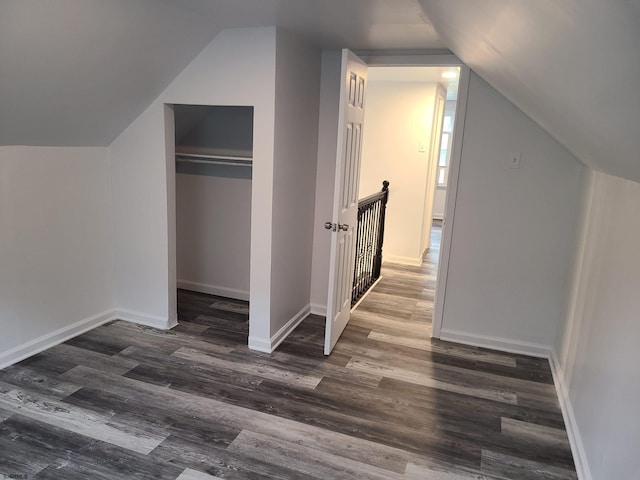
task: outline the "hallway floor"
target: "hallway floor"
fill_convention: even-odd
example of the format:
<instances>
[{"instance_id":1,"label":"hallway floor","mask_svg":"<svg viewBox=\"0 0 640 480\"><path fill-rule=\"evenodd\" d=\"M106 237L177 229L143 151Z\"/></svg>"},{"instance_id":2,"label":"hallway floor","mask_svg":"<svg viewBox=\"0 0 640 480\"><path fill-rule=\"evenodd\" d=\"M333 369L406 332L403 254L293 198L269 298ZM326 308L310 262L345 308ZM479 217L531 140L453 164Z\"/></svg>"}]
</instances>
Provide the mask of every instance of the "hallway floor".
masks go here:
<instances>
[{"instance_id":1,"label":"hallway floor","mask_svg":"<svg viewBox=\"0 0 640 480\"><path fill-rule=\"evenodd\" d=\"M323 356L324 318L309 316L272 356L247 350L248 312L247 303L179 290L181 324L168 332L118 321L102 326L0 372L0 478L77 479L178 479L182 480L243 479L426 479L449 480L484 479L576 479L576 475L547 361L430 340L434 264L428 261L421 267L384 266L384 277L356 311L331 356Z\"/></svg>"}]
</instances>

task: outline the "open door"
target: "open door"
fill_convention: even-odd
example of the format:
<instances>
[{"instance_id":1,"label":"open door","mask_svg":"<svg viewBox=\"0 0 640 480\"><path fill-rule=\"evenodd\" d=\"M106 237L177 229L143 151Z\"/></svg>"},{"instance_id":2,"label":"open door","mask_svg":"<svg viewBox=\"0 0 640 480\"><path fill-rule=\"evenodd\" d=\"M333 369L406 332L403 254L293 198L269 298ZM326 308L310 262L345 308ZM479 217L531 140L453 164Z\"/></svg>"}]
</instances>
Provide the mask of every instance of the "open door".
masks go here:
<instances>
[{"instance_id":1,"label":"open door","mask_svg":"<svg viewBox=\"0 0 640 480\"><path fill-rule=\"evenodd\" d=\"M356 236L359 180L363 126L367 67L365 63L346 48L342 53L340 97L337 144L336 163L332 220L325 223L325 227L332 232L331 249L324 354L329 355L350 319L351 296L353 277Z\"/></svg>"}]
</instances>

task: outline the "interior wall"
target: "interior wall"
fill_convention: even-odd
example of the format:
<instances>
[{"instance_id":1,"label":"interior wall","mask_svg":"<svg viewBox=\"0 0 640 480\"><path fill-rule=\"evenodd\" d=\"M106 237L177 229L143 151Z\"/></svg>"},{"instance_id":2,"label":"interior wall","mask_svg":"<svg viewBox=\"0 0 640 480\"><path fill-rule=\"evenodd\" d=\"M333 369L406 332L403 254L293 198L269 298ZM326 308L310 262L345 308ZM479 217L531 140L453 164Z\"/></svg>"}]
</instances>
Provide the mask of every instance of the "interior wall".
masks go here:
<instances>
[{"instance_id":1,"label":"interior wall","mask_svg":"<svg viewBox=\"0 0 640 480\"><path fill-rule=\"evenodd\" d=\"M273 183L275 60L276 28L264 28L224 30L203 50L150 107L110 145L112 163L114 218L116 229L116 303L122 317L164 328L173 324L176 314L175 301L171 301L169 275L171 266L168 233L174 229L168 185L174 172L173 147L165 142L164 104L223 105L246 105L254 107L254 149L251 228L251 256L254 260L250 276L251 305L250 312L252 334L269 338L270 330L272 189Z\"/></svg>"},{"instance_id":2,"label":"interior wall","mask_svg":"<svg viewBox=\"0 0 640 480\"><path fill-rule=\"evenodd\" d=\"M360 180L360 199L381 190L383 180L390 181L390 196L387 204L383 260L411 264L420 264L422 257L423 216L426 200L429 153L436 85L419 82L399 82L377 81L373 67L369 73Z\"/></svg>"},{"instance_id":3,"label":"interior wall","mask_svg":"<svg viewBox=\"0 0 640 480\"><path fill-rule=\"evenodd\" d=\"M443 219L444 217L445 206L446 198L446 188L437 187L435 192L433 210L433 215L432 215L434 219Z\"/></svg>"},{"instance_id":4,"label":"interior wall","mask_svg":"<svg viewBox=\"0 0 640 480\"><path fill-rule=\"evenodd\" d=\"M112 296L112 222L109 185L109 161L106 148L0 147L0 318L2 325L0 340L0 368L61 340L109 319L113 314L114 300Z\"/></svg>"},{"instance_id":5,"label":"interior wall","mask_svg":"<svg viewBox=\"0 0 640 480\"><path fill-rule=\"evenodd\" d=\"M540 355L549 355L554 339L557 325L561 318L567 292L582 166L576 159L523 113L476 75L472 73L470 81L452 241L441 338ZM520 168L510 168L510 158L515 153L521 156Z\"/></svg>"},{"instance_id":6,"label":"interior wall","mask_svg":"<svg viewBox=\"0 0 640 480\"><path fill-rule=\"evenodd\" d=\"M251 231L251 168L230 166L178 164L176 175L177 269L178 287L243 300L249 300Z\"/></svg>"},{"instance_id":7,"label":"interior wall","mask_svg":"<svg viewBox=\"0 0 640 480\"><path fill-rule=\"evenodd\" d=\"M627 479L636 478L640 470L640 463L634 447L640 445L640 428L635 420L637 413L637 400L640 396L637 368L640 358L636 341L640 334L638 315L640 308L640 257L637 252L640 241L640 216L636 213L640 202L640 184L635 182L591 171L585 183L585 195L581 233L576 243L573 281L566 321L562 325L554 353L561 398L569 417L569 433L573 436L580 478L590 479L611 478Z\"/></svg>"},{"instance_id":8,"label":"interior wall","mask_svg":"<svg viewBox=\"0 0 640 480\"><path fill-rule=\"evenodd\" d=\"M248 106L181 106L175 108L176 138L176 144L181 152L209 152L221 155L251 156L253 147L253 108Z\"/></svg>"},{"instance_id":9,"label":"interior wall","mask_svg":"<svg viewBox=\"0 0 640 480\"><path fill-rule=\"evenodd\" d=\"M251 167L176 162L176 192L177 276L179 288L249 301L251 230ZM231 155L251 157L253 148L253 108L245 106L174 105L175 151L198 154Z\"/></svg>"},{"instance_id":10,"label":"interior wall","mask_svg":"<svg viewBox=\"0 0 640 480\"><path fill-rule=\"evenodd\" d=\"M313 246L314 213L317 156L320 77L320 51L313 48L300 38L286 31L278 30L276 55L275 118L275 142L273 184L273 209L271 282L272 288L271 315L271 342L272 346L282 339L280 332L289 329L309 313Z\"/></svg>"}]
</instances>

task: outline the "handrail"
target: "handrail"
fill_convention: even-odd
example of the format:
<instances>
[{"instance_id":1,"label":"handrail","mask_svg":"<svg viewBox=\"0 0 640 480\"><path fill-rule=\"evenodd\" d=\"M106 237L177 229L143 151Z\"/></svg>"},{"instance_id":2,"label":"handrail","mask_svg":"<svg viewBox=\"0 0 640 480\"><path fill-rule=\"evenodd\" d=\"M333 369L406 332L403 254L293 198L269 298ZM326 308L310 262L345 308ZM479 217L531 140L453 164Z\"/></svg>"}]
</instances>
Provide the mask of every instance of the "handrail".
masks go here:
<instances>
[{"instance_id":1,"label":"handrail","mask_svg":"<svg viewBox=\"0 0 640 480\"><path fill-rule=\"evenodd\" d=\"M380 276L382 260L382 252L386 211L386 205L388 201L389 189L389 182L385 180L381 191L360 199L358 203L358 219L354 273L352 292L352 307L367 292Z\"/></svg>"},{"instance_id":2,"label":"handrail","mask_svg":"<svg viewBox=\"0 0 640 480\"><path fill-rule=\"evenodd\" d=\"M382 190L374 193L366 197L359 199L358 204L358 208L361 208L366 205L374 202L382 198L388 190L389 182L384 180Z\"/></svg>"}]
</instances>

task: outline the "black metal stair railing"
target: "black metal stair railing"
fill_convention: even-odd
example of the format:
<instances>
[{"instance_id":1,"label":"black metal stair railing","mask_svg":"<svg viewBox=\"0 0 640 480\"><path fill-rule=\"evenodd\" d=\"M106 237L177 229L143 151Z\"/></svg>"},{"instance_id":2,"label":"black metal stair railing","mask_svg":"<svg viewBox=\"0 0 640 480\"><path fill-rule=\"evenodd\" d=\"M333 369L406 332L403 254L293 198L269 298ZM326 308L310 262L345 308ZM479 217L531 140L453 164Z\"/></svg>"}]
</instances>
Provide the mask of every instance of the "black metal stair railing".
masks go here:
<instances>
[{"instance_id":1,"label":"black metal stair railing","mask_svg":"<svg viewBox=\"0 0 640 480\"><path fill-rule=\"evenodd\" d=\"M355 305L375 282L380 277L386 208L389 192L389 182L385 180L381 191L359 200L358 209L358 220L354 274L351 305Z\"/></svg>"}]
</instances>

